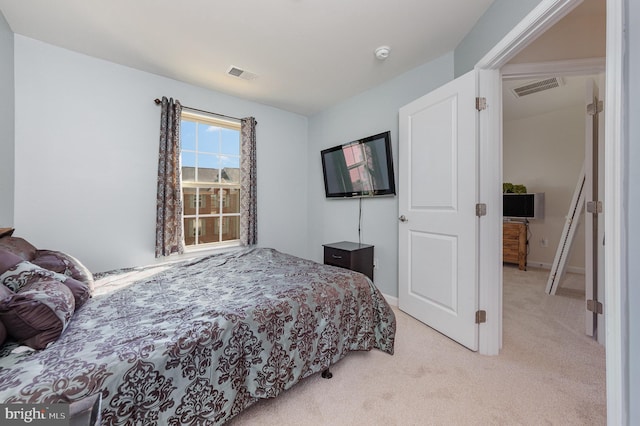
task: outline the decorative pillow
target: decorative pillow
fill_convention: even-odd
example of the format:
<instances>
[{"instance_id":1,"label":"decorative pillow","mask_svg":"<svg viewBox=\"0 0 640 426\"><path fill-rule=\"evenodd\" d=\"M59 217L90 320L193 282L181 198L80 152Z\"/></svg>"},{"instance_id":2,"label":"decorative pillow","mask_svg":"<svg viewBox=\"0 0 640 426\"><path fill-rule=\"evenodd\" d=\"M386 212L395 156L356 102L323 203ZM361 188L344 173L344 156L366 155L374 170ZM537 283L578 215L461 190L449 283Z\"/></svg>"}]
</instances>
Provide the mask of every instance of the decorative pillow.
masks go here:
<instances>
[{"instance_id":1,"label":"decorative pillow","mask_svg":"<svg viewBox=\"0 0 640 426\"><path fill-rule=\"evenodd\" d=\"M0 248L0 274L2 274L6 271L14 267L18 263L22 262L23 260L22 258L8 251L4 250Z\"/></svg>"},{"instance_id":2,"label":"decorative pillow","mask_svg":"<svg viewBox=\"0 0 640 426\"><path fill-rule=\"evenodd\" d=\"M42 278L38 281L30 282L24 286L14 295L0 302L0 319L4 324L8 334L21 343L35 349L43 349L60 337L70 321L75 309L74 296L66 285L52 278Z\"/></svg>"},{"instance_id":3,"label":"decorative pillow","mask_svg":"<svg viewBox=\"0 0 640 426\"><path fill-rule=\"evenodd\" d=\"M6 329L3 323L0 320L0 346L5 342L7 335Z\"/></svg>"},{"instance_id":4,"label":"decorative pillow","mask_svg":"<svg viewBox=\"0 0 640 426\"><path fill-rule=\"evenodd\" d=\"M4 300L11 298L13 295L15 293L8 288L3 285L0 285L0 304L2 304ZM6 329L1 320L0 323L0 346L3 344L6 339L7 335ZM2 260L1 258L0 261Z\"/></svg>"},{"instance_id":5,"label":"decorative pillow","mask_svg":"<svg viewBox=\"0 0 640 426\"><path fill-rule=\"evenodd\" d=\"M66 275L58 273L45 269L30 262L26 261L11 253L0 250L0 283L12 290L14 292L18 292L27 285L45 279L59 281L68 287L71 291L74 297L74 304L76 308L80 308L90 296L90 290L88 285Z\"/></svg>"},{"instance_id":6,"label":"decorative pillow","mask_svg":"<svg viewBox=\"0 0 640 426\"><path fill-rule=\"evenodd\" d=\"M63 252L48 250L37 250L35 257L31 262L34 264L51 271L69 276L74 279L86 284L90 293L93 293L94 283L94 279L92 273L78 260L72 256Z\"/></svg>"},{"instance_id":7,"label":"decorative pillow","mask_svg":"<svg viewBox=\"0 0 640 426\"><path fill-rule=\"evenodd\" d=\"M0 303L6 299L9 298L14 295L14 292L7 287L3 285L0 285Z\"/></svg>"},{"instance_id":8,"label":"decorative pillow","mask_svg":"<svg viewBox=\"0 0 640 426\"><path fill-rule=\"evenodd\" d=\"M18 256L23 260L31 261L35 257L37 249L30 243L23 239L18 237L7 236L0 238L0 250L5 250Z\"/></svg>"},{"instance_id":9,"label":"decorative pillow","mask_svg":"<svg viewBox=\"0 0 640 426\"><path fill-rule=\"evenodd\" d=\"M15 293L7 287L3 285L0 285L0 302L5 299L13 295Z\"/></svg>"}]
</instances>

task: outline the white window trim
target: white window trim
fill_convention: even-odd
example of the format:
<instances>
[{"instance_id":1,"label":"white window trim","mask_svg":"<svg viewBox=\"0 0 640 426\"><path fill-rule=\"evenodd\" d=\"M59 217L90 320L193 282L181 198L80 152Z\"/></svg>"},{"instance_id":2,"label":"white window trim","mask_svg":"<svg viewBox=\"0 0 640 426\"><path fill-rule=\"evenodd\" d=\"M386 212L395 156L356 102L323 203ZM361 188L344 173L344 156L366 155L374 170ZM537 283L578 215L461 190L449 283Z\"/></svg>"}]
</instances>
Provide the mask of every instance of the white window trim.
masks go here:
<instances>
[{"instance_id":1,"label":"white window trim","mask_svg":"<svg viewBox=\"0 0 640 426\"><path fill-rule=\"evenodd\" d=\"M206 114L183 110L181 114L181 120L190 121L200 124L206 124L218 127L230 129L240 132L241 126L239 121L230 120L207 115ZM185 245L185 253L192 253L227 247L236 247L240 245L240 239L205 243L199 243L199 235L196 235L194 245ZM200 196L200 189L213 188L219 189L228 188L240 188L240 183L211 182L203 183L197 182L198 171L196 158L196 167L195 176L196 182L181 182L181 188L196 188L196 197ZM211 217L218 217L219 236L222 236L222 229L223 217L235 216L240 217L240 213L222 213L223 209L222 200L225 197L218 197L219 209L219 214L200 214L199 208L194 215L185 215L183 209L183 219L193 219L199 222L202 218ZM195 150L186 150L184 151L198 153L197 134Z\"/></svg>"}]
</instances>

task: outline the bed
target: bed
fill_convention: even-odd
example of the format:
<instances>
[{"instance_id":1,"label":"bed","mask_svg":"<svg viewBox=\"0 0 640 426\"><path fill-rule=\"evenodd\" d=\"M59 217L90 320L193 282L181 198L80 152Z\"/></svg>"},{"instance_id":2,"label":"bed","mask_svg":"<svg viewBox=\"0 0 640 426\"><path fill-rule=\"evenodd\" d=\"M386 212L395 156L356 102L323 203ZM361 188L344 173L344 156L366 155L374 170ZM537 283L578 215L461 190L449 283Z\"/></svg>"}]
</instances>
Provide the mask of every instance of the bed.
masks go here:
<instances>
[{"instance_id":1,"label":"bed","mask_svg":"<svg viewBox=\"0 0 640 426\"><path fill-rule=\"evenodd\" d=\"M362 274L305 260L270 249L252 247L190 260L96 274L91 297L76 311L61 336L43 350L21 351L23 346L9 340L0 349L0 403L47 403L80 401L100 394L102 424L114 425L143 424L222 424L260 399L274 397L310 375L326 371L351 351L380 350L393 355L396 322L393 311L370 280Z\"/></svg>"}]
</instances>

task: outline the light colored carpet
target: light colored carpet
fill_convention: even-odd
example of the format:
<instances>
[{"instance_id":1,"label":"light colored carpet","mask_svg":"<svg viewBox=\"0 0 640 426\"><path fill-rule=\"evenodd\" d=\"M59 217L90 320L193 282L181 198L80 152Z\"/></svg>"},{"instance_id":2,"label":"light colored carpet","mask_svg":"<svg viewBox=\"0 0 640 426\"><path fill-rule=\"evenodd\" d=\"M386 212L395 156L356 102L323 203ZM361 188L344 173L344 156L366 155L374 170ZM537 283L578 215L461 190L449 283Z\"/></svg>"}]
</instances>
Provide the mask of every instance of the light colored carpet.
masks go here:
<instances>
[{"instance_id":1,"label":"light colored carpet","mask_svg":"<svg viewBox=\"0 0 640 426\"><path fill-rule=\"evenodd\" d=\"M504 266L504 333L503 348L499 356L483 356L468 350L396 309L397 329L395 355L391 356L376 350L350 354L332 368L333 379L322 379L319 374L308 378L276 398L259 402L229 422L233 426L262 425L606 425L605 366L605 349L584 334L584 292L579 290L584 284L582 275L568 274L556 296L548 296L544 292L549 271L531 268L527 271L519 271L516 267Z\"/></svg>"}]
</instances>

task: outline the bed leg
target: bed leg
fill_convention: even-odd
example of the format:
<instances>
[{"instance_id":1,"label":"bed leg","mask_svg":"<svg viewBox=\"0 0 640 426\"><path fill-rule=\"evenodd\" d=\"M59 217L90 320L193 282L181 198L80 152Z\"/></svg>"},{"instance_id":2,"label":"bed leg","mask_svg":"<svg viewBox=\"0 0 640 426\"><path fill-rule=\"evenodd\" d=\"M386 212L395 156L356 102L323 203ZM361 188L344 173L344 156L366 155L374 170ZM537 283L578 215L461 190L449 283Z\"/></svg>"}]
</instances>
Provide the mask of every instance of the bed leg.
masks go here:
<instances>
[{"instance_id":1,"label":"bed leg","mask_svg":"<svg viewBox=\"0 0 640 426\"><path fill-rule=\"evenodd\" d=\"M327 379L331 379L333 375L332 374L329 369L328 367L327 369L323 370L321 374L321 377Z\"/></svg>"}]
</instances>

